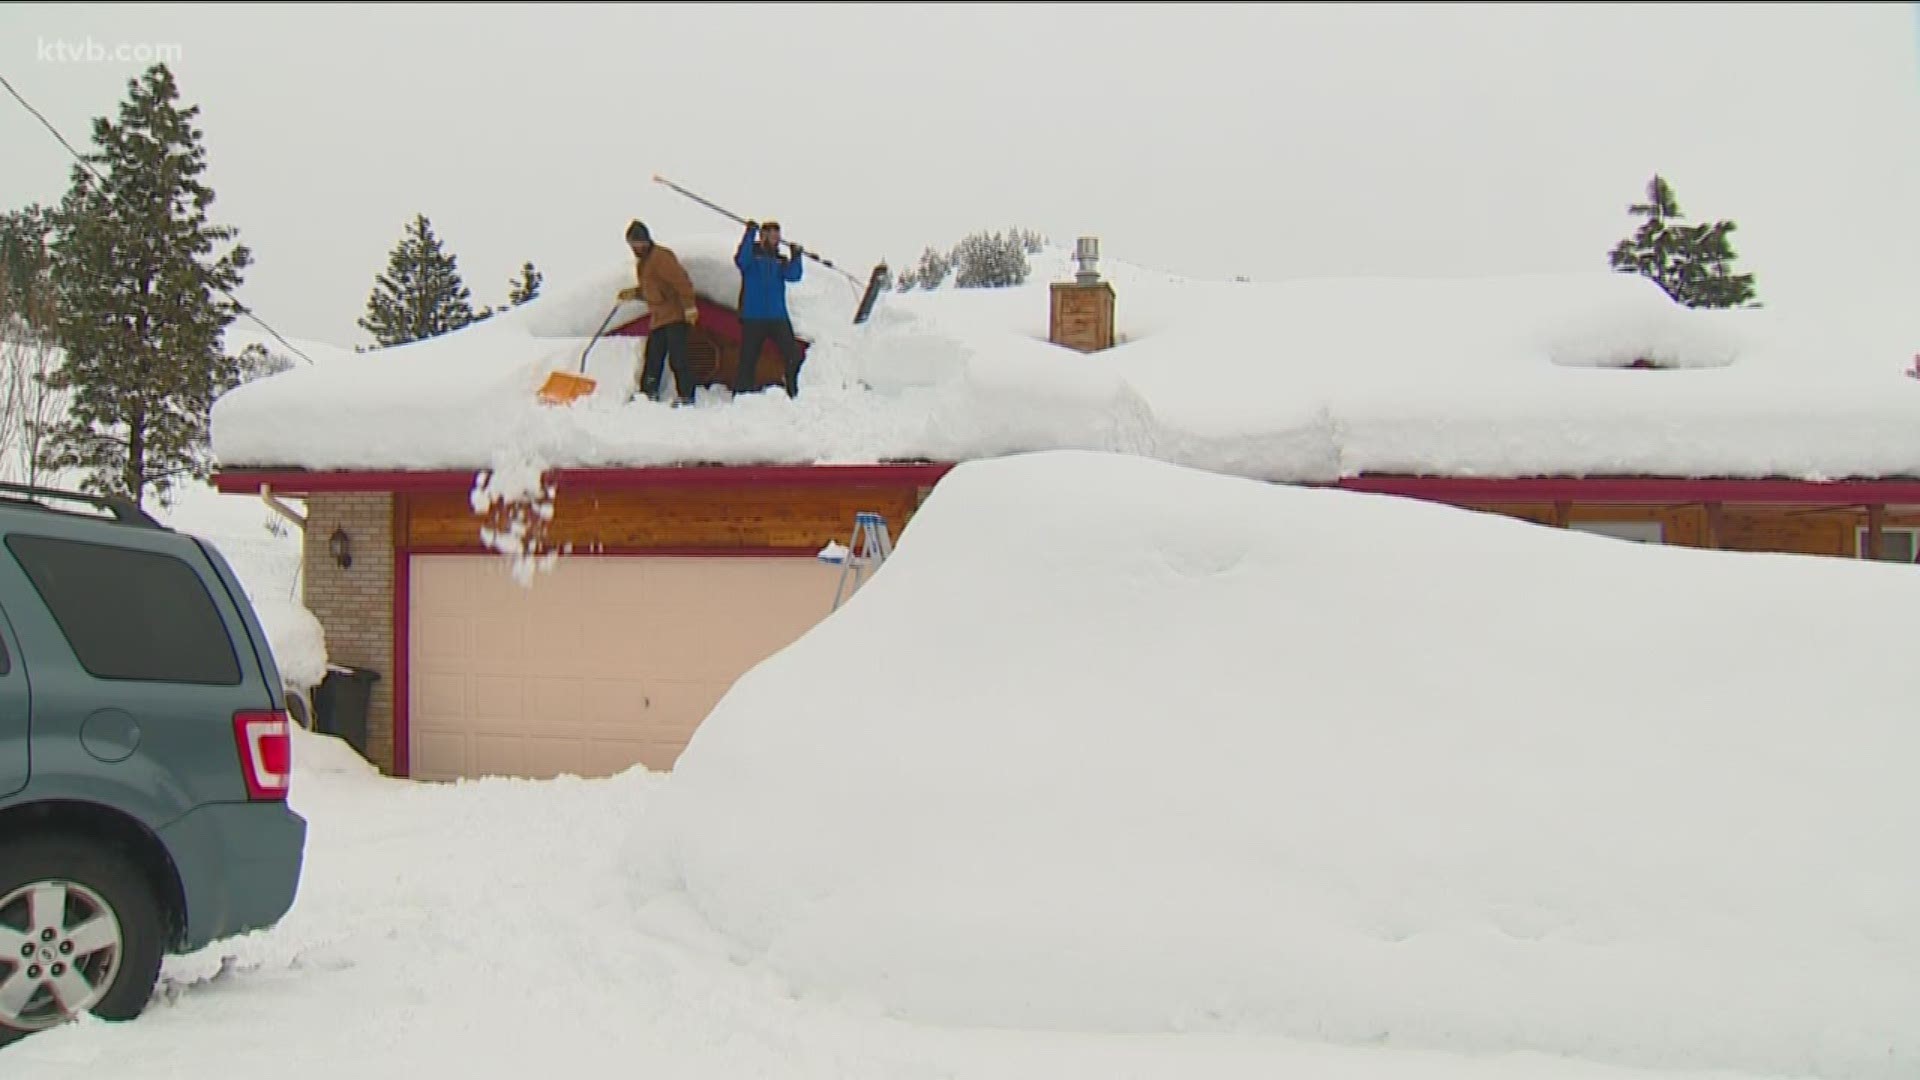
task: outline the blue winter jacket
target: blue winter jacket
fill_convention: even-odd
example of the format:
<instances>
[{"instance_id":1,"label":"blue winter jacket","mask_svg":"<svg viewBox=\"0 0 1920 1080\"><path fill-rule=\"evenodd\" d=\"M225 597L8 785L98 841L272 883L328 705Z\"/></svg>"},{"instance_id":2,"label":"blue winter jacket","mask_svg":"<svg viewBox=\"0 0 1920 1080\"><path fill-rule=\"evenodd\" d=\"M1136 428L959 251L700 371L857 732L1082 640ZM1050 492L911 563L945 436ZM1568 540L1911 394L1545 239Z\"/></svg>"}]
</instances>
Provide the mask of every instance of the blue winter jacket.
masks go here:
<instances>
[{"instance_id":1,"label":"blue winter jacket","mask_svg":"<svg viewBox=\"0 0 1920 1080\"><path fill-rule=\"evenodd\" d=\"M757 246L758 228L748 228L736 253L736 264L742 275L741 318L750 320L789 319L785 291L786 283L800 281L802 277L802 259L769 254Z\"/></svg>"}]
</instances>

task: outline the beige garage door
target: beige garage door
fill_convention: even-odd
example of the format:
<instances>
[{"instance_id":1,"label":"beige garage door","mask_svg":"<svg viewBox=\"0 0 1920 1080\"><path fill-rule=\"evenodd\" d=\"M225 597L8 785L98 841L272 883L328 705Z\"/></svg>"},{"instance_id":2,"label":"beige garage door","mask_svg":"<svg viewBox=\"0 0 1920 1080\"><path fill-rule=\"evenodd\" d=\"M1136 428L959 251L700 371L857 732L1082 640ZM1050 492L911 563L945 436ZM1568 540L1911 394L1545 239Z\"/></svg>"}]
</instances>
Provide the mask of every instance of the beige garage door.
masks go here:
<instances>
[{"instance_id":1,"label":"beige garage door","mask_svg":"<svg viewBox=\"0 0 1920 1080\"><path fill-rule=\"evenodd\" d=\"M639 764L655 770L669 770L695 729L740 675L802 635L830 612L840 570L810 558L673 558L582 556L564 558L523 588L499 556L412 556L410 571L409 711L411 772L417 778L607 776Z\"/></svg>"}]
</instances>

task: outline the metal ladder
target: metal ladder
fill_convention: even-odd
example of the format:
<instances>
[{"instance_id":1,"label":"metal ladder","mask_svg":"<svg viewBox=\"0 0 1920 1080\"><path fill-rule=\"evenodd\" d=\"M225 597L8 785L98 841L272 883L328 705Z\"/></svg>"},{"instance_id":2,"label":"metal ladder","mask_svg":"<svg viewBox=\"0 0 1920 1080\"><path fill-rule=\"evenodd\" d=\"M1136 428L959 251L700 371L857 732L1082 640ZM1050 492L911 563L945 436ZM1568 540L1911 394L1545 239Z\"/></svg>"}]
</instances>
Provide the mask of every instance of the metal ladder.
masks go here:
<instances>
[{"instance_id":1,"label":"metal ladder","mask_svg":"<svg viewBox=\"0 0 1920 1080\"><path fill-rule=\"evenodd\" d=\"M852 591L846 588L850 576L854 579L856 590L862 574L876 571L892 552L892 540L884 517L878 513L862 511L856 514L855 529L844 556L841 557L842 569L833 604L834 611ZM824 553L820 558L831 562Z\"/></svg>"}]
</instances>

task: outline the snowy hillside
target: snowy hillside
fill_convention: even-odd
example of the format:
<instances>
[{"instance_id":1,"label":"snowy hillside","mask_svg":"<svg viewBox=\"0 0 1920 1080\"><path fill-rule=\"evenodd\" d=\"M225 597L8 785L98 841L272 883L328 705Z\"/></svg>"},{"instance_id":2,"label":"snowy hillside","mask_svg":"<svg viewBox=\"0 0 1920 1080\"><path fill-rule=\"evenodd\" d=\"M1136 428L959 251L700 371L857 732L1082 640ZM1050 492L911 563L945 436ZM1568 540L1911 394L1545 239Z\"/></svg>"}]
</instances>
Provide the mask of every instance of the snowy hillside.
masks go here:
<instances>
[{"instance_id":1,"label":"snowy hillside","mask_svg":"<svg viewBox=\"0 0 1920 1080\"><path fill-rule=\"evenodd\" d=\"M964 465L944 479L882 571L830 620L744 677L698 731L657 803L667 844L657 872L727 939L727 954L806 996L925 1024L1069 1031L1261 1033L1344 1044L1481 1054L1526 1050L1627 1066L1882 1080L1920 1075L1920 800L1911 772L1920 744L1910 705L1920 694L1905 627L1920 586L1908 569L1861 562L1642 546L1405 500L1254 484L1130 458L1063 454Z\"/></svg>"},{"instance_id":2,"label":"snowy hillside","mask_svg":"<svg viewBox=\"0 0 1920 1080\"><path fill-rule=\"evenodd\" d=\"M1119 346L1088 357L1046 342L1049 284L1072 277L1064 251L1035 257L1033 277L1021 288L885 294L868 324L852 325L860 287L812 264L793 297L797 329L815 342L796 401L775 390L737 401L716 387L691 411L626 400L639 368L637 339L602 339L585 359L600 393L565 410L538 405L535 392L549 371L578 369L597 326L643 315L639 302L614 307L614 293L632 282L630 258L616 257L593 279L552 284L536 301L440 338L298 369L231 391L214 408L214 449L225 466L481 470L514 461L551 467L715 462L859 462L906 459L962 460L1051 448L1129 452L1216 471L1275 480L1326 481L1372 471L1463 475L1624 474L1826 477L1920 475L1920 382L1903 377L1920 335L1906 314L1865 324L1842 312L1692 311L1675 306L1649 280L1608 272L1551 277L1219 283L1187 280L1110 261L1101 266L1117 291ZM730 306L737 290L731 233L673 243L705 295ZM1674 370L1619 370L1642 358Z\"/></svg>"}]
</instances>

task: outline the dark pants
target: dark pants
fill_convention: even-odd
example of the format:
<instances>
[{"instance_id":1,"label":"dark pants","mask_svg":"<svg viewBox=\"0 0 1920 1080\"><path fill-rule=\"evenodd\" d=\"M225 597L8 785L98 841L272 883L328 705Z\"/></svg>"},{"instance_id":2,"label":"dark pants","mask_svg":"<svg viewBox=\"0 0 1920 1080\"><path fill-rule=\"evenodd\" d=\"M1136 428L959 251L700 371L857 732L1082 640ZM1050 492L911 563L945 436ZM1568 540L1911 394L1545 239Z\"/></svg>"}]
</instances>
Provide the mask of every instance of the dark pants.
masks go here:
<instances>
[{"instance_id":1,"label":"dark pants","mask_svg":"<svg viewBox=\"0 0 1920 1080\"><path fill-rule=\"evenodd\" d=\"M683 322L653 328L646 337L645 360L640 383L640 394L649 399L656 399L665 367L669 362L674 376L677 400L682 403L691 403L694 398L694 380L689 349L689 326Z\"/></svg>"},{"instance_id":2,"label":"dark pants","mask_svg":"<svg viewBox=\"0 0 1920 1080\"><path fill-rule=\"evenodd\" d=\"M740 357L733 388L735 395L752 391L763 346L768 339L773 340L781 354L784 368L783 381L789 397L797 397L798 387L797 382L802 356L791 322L787 319L742 320L742 337Z\"/></svg>"}]
</instances>

